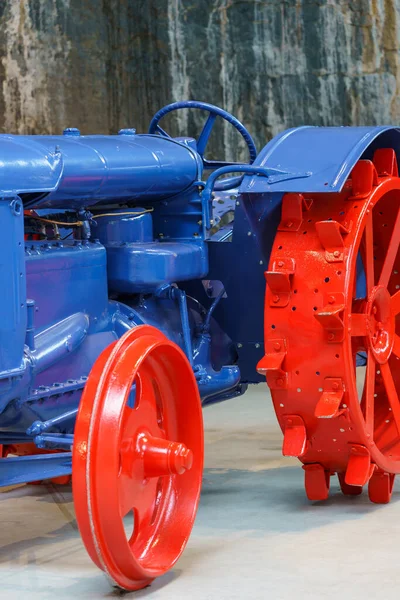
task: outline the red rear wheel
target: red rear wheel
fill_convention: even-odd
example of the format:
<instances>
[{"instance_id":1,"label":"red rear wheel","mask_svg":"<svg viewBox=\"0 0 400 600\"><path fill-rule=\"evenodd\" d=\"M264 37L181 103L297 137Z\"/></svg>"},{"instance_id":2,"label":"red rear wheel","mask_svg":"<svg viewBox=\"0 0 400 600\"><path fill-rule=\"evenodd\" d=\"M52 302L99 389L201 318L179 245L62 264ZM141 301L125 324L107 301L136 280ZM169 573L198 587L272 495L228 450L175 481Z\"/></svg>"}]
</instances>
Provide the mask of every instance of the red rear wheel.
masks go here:
<instances>
[{"instance_id":1,"label":"red rear wheel","mask_svg":"<svg viewBox=\"0 0 400 600\"><path fill-rule=\"evenodd\" d=\"M375 502L388 502L392 493L394 475L400 472L400 256L398 250L400 239L400 182L395 154L391 148L375 151L373 161L360 160L341 193L313 195L287 194L283 197L282 218L273 248L267 279L265 322L266 355L259 364L259 370L266 374L278 418L284 434L284 454L297 455L304 464L307 495L312 500L327 498L330 474L338 473L343 493L358 494L368 481L370 499ZM356 356L364 357L365 367L356 367ZM365 273L365 282L356 284Z\"/></svg>"},{"instance_id":2,"label":"red rear wheel","mask_svg":"<svg viewBox=\"0 0 400 600\"><path fill-rule=\"evenodd\" d=\"M186 545L195 519L201 486L203 457L203 437L201 405L196 382L188 360L181 350L158 330L149 326L140 326L130 331L101 354L90 373L81 401L75 429L73 456L73 489L77 520L84 543L93 561L120 587L127 590L137 590L147 585L174 565ZM132 518L127 524L127 514Z\"/></svg>"}]
</instances>

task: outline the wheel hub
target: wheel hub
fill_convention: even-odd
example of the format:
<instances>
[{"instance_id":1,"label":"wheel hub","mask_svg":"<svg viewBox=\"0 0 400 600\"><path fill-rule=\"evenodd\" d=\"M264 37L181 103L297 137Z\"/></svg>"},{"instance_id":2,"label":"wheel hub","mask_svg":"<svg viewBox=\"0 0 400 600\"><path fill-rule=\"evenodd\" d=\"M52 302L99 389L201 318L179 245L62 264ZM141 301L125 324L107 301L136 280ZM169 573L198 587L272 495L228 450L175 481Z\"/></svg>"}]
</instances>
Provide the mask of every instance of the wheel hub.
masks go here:
<instances>
[{"instance_id":1,"label":"wheel hub","mask_svg":"<svg viewBox=\"0 0 400 600\"><path fill-rule=\"evenodd\" d=\"M366 313L368 317L368 332L367 336L369 345L376 360L379 364L383 364L388 361L392 351L394 342L395 326L395 317L391 309L391 298L387 288L380 286L375 286L371 292L366 307Z\"/></svg>"}]
</instances>

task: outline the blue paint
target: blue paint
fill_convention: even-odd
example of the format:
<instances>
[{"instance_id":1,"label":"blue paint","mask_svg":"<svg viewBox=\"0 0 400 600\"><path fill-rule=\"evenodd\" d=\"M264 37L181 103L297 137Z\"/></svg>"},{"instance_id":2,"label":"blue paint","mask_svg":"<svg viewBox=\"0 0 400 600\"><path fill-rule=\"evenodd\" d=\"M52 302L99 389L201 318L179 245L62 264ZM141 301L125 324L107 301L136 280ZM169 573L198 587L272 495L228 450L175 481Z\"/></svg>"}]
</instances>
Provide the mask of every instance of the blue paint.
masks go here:
<instances>
[{"instance_id":1,"label":"blue paint","mask_svg":"<svg viewBox=\"0 0 400 600\"><path fill-rule=\"evenodd\" d=\"M340 191L356 162L361 158L372 158L374 150L380 147L393 147L400 159L400 129L388 126L360 127L310 127L306 126L287 130L271 140L259 154L254 164L260 166L267 166L277 171L274 177L269 178L268 184L256 177L246 177L241 187L241 193L280 192L316 192L323 193Z\"/></svg>"},{"instance_id":2,"label":"blue paint","mask_svg":"<svg viewBox=\"0 0 400 600\"><path fill-rule=\"evenodd\" d=\"M12 485L22 483L29 481L38 481L71 474L72 470L72 459L70 451L56 454L44 454L28 456L12 457L5 459L0 459L0 480L3 485Z\"/></svg>"},{"instance_id":3,"label":"blue paint","mask_svg":"<svg viewBox=\"0 0 400 600\"><path fill-rule=\"evenodd\" d=\"M181 193L201 177L201 162L196 152L175 140L146 135L92 136L69 135L65 136L22 136L0 135L0 165L2 173L0 193L6 196L22 195L26 206L40 208L74 208L89 207L99 203L117 204L123 201L149 200L156 201Z\"/></svg>"}]
</instances>

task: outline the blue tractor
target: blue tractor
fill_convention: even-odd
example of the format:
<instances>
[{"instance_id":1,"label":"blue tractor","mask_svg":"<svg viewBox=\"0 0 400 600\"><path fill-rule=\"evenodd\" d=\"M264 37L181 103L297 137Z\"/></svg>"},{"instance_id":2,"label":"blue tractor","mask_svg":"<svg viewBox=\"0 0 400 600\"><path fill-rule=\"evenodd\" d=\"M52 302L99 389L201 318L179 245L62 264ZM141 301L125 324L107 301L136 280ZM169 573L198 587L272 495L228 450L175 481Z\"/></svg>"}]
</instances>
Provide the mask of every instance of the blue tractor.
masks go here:
<instances>
[{"instance_id":1,"label":"blue tractor","mask_svg":"<svg viewBox=\"0 0 400 600\"><path fill-rule=\"evenodd\" d=\"M235 117L211 104L189 101L168 105L154 116L147 135L125 128L116 135L83 135L72 127L59 136L0 135L1 288L0 405L0 486L50 479L63 482L71 476L77 520L85 546L94 562L122 589L141 589L177 562L190 534L199 501L203 455L202 406L241 395L249 384L267 379L284 437L283 453L298 456L305 465L307 493L311 499L326 498L330 475L337 472L345 493L358 493L369 479L372 500L384 502L393 485L400 426L396 377L389 365L397 359L396 294L398 215L396 148L400 147L399 133L391 128L297 128L274 138L258 156L251 135ZM206 160L206 146L217 117L225 120L241 134L249 151L248 164ZM188 108L209 113L198 139L187 137L172 138L158 123L169 112ZM356 363L368 373L360 401L356 389ZM383 398L374 420L370 396ZM383 249L374 254L371 239L374 232ZM129 533L125 527L127 514L134 518ZM367 221L374 212L378 225ZM379 199L385 210L373 208Z\"/></svg>"}]
</instances>

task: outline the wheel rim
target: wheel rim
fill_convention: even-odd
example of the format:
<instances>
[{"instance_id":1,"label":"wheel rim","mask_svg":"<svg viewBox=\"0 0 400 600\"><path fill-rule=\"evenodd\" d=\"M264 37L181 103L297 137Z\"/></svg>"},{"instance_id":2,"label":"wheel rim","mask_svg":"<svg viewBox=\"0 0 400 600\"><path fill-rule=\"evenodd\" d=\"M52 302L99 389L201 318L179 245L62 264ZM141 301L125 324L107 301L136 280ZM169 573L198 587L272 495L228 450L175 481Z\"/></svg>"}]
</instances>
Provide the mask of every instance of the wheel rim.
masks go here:
<instances>
[{"instance_id":1,"label":"wheel rim","mask_svg":"<svg viewBox=\"0 0 400 600\"><path fill-rule=\"evenodd\" d=\"M77 520L84 543L92 559L119 587L129 590L140 589L172 567L184 549L194 522L201 486L203 450L202 412L196 381L185 355L157 329L142 325L132 330L102 353L92 369L82 397L76 424L73 453L73 488ZM123 517L133 512L133 530L126 534Z\"/></svg>"},{"instance_id":2,"label":"wheel rim","mask_svg":"<svg viewBox=\"0 0 400 600\"><path fill-rule=\"evenodd\" d=\"M323 474L338 473L343 493L350 493L349 485L359 489L371 479L369 494L372 501L388 501L393 487L393 478L382 475L400 473L400 371L397 365L400 355L400 259L398 252L400 237L400 184L394 150L377 150L372 161L362 160L357 163L341 193L307 196L288 194L283 197L282 218L274 244L267 279L265 323L266 355L259 364L259 371L265 373L270 387L277 416L284 434L284 454L297 455L306 466L305 473L307 494L312 500L328 496ZM356 359L359 352L366 353L365 379L360 384L360 369L356 368ZM298 220L287 220L295 205ZM365 275L365 284L360 286L362 271Z\"/></svg>"}]
</instances>

